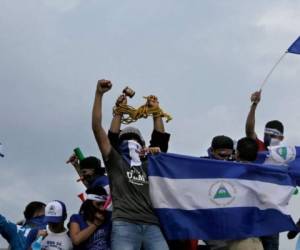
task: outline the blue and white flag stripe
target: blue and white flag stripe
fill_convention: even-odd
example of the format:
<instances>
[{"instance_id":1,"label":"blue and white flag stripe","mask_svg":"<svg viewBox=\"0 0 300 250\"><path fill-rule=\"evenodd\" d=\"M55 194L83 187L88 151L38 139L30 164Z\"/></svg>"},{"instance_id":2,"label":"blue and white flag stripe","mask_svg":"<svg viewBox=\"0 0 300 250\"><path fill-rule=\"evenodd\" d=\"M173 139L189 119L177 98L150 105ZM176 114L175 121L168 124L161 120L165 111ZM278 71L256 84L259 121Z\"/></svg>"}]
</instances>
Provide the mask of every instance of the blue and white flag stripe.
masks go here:
<instances>
[{"instance_id":1,"label":"blue and white flag stripe","mask_svg":"<svg viewBox=\"0 0 300 250\"><path fill-rule=\"evenodd\" d=\"M289 169L280 167L258 164L244 164L233 162L214 160L196 157L178 155L174 154L164 154L162 153L157 156L149 158L149 164L160 165L160 168L149 168L149 175L154 176L160 176L165 178L182 179L195 179L218 178L222 178L243 179L267 182L283 185L294 185L294 180L287 174ZM205 171L201 170L205 167Z\"/></svg>"},{"instance_id":2,"label":"blue and white flag stripe","mask_svg":"<svg viewBox=\"0 0 300 250\"><path fill-rule=\"evenodd\" d=\"M153 199L153 204L155 208L169 208L189 210L219 208L230 203L230 207L249 207L254 206L260 209L276 209L286 214L286 205L289 201L295 190L295 187L291 186L285 186L258 181L254 181L234 179L201 179L201 181L194 179L181 179L177 180L160 177L150 176L149 180L151 184L157 188L151 190L150 195L156 199ZM220 186L223 186L230 194L228 198L224 197L221 203L213 199ZM168 195L168 192L177 192L177 190L181 190L178 195ZM201 197L201 202L199 202L199 197Z\"/></svg>"},{"instance_id":3,"label":"blue and white flag stripe","mask_svg":"<svg viewBox=\"0 0 300 250\"><path fill-rule=\"evenodd\" d=\"M191 211L176 209L155 209L166 237L170 240L187 239L218 240L224 240L241 239L255 236L259 237L260 236L273 235L279 232L287 231L293 228L293 230L298 230L293 224L292 220L288 215L283 215L278 211L273 209L267 210L259 210L258 208L251 207L243 209L242 213L240 208L220 208L213 211L206 209L193 210Z\"/></svg>"},{"instance_id":4,"label":"blue and white flag stripe","mask_svg":"<svg viewBox=\"0 0 300 250\"><path fill-rule=\"evenodd\" d=\"M288 167L284 167L256 164L242 164L231 162L219 161L172 154L161 154L149 157L149 164L148 168L150 191L150 195L154 209L158 216L167 238L174 239L230 240L258 236L271 235L279 232L296 229L294 222L286 211L289 201L295 189L295 181L289 173Z\"/></svg>"}]
</instances>

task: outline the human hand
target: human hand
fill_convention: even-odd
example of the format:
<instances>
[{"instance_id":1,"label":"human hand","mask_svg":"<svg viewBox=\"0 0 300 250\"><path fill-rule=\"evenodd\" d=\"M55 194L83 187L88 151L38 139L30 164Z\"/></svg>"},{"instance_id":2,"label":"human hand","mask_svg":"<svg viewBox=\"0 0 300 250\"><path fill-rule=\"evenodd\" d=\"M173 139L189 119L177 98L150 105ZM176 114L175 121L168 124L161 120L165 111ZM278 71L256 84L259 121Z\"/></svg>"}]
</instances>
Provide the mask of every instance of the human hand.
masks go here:
<instances>
[{"instance_id":1,"label":"human hand","mask_svg":"<svg viewBox=\"0 0 300 250\"><path fill-rule=\"evenodd\" d=\"M116 101L116 104L115 104L117 107L121 104L126 105L127 103L127 98L125 94L123 94L119 96Z\"/></svg>"},{"instance_id":2,"label":"human hand","mask_svg":"<svg viewBox=\"0 0 300 250\"><path fill-rule=\"evenodd\" d=\"M143 157L147 155L148 154L157 154L161 152L160 148L158 147L144 147L139 153L140 157Z\"/></svg>"},{"instance_id":3,"label":"human hand","mask_svg":"<svg viewBox=\"0 0 300 250\"><path fill-rule=\"evenodd\" d=\"M37 237L38 238L41 236L44 238L48 235L46 230L38 230Z\"/></svg>"},{"instance_id":4,"label":"human hand","mask_svg":"<svg viewBox=\"0 0 300 250\"><path fill-rule=\"evenodd\" d=\"M160 148L158 147L149 147L148 150L149 152L147 153L153 154L157 154L161 152Z\"/></svg>"},{"instance_id":5,"label":"human hand","mask_svg":"<svg viewBox=\"0 0 300 250\"><path fill-rule=\"evenodd\" d=\"M79 160L75 154L72 154L66 162L67 164L71 163L75 168L79 167Z\"/></svg>"},{"instance_id":6,"label":"human hand","mask_svg":"<svg viewBox=\"0 0 300 250\"><path fill-rule=\"evenodd\" d=\"M150 108L158 108L159 106L159 102L157 97L153 95L151 95L147 97L147 106Z\"/></svg>"},{"instance_id":7,"label":"human hand","mask_svg":"<svg viewBox=\"0 0 300 250\"><path fill-rule=\"evenodd\" d=\"M111 81L110 80L100 79L102 80L98 80L97 85L97 91L99 94L103 94L111 89L112 85Z\"/></svg>"},{"instance_id":8,"label":"human hand","mask_svg":"<svg viewBox=\"0 0 300 250\"><path fill-rule=\"evenodd\" d=\"M100 226L103 222L105 219L104 214L99 212L96 212L95 217L93 223L94 224L97 226Z\"/></svg>"},{"instance_id":9,"label":"human hand","mask_svg":"<svg viewBox=\"0 0 300 250\"><path fill-rule=\"evenodd\" d=\"M255 91L257 92L252 93L251 98L251 102L255 104L258 104L260 102L261 96L261 90L259 91Z\"/></svg>"}]
</instances>

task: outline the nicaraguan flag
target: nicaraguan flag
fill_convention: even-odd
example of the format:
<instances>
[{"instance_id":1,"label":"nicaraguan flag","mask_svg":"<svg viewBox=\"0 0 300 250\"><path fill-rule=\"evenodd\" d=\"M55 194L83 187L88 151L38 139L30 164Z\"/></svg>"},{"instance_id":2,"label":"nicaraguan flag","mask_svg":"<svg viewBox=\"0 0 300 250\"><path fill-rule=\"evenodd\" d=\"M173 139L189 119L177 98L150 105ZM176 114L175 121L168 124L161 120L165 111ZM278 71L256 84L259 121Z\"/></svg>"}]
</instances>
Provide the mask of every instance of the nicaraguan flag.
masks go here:
<instances>
[{"instance_id":1,"label":"nicaraguan flag","mask_svg":"<svg viewBox=\"0 0 300 250\"><path fill-rule=\"evenodd\" d=\"M287 52L296 54L300 54L300 37L298 37L297 40L295 40L293 44L288 48Z\"/></svg>"},{"instance_id":2,"label":"nicaraguan flag","mask_svg":"<svg viewBox=\"0 0 300 250\"><path fill-rule=\"evenodd\" d=\"M212 240L239 239L256 236L272 235L279 232L297 229L292 219L287 213L287 206L295 190L296 182L294 178L289 172L289 167L276 166L257 164L244 164L233 162L212 160L172 154L162 154L149 157L149 163L148 170L149 176L150 194L154 209L158 216L164 231L168 239L193 239ZM299 173L300 164L294 164L295 174Z\"/></svg>"}]
</instances>

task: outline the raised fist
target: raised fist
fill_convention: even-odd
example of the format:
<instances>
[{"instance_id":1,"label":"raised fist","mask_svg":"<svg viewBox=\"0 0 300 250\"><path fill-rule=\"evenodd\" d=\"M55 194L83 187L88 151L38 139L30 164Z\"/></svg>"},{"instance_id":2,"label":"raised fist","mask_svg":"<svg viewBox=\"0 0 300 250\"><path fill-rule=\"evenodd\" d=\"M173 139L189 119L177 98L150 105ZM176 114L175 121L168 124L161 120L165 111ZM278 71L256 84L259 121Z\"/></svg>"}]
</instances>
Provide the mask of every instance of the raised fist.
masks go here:
<instances>
[{"instance_id":1,"label":"raised fist","mask_svg":"<svg viewBox=\"0 0 300 250\"><path fill-rule=\"evenodd\" d=\"M102 80L98 80L97 85L97 89L98 93L103 94L111 89L112 85L111 81L110 80L100 79Z\"/></svg>"},{"instance_id":2,"label":"raised fist","mask_svg":"<svg viewBox=\"0 0 300 250\"><path fill-rule=\"evenodd\" d=\"M116 104L115 104L117 107L121 104L126 105L127 103L127 98L125 94L123 94L119 96L116 101Z\"/></svg>"},{"instance_id":3,"label":"raised fist","mask_svg":"<svg viewBox=\"0 0 300 250\"><path fill-rule=\"evenodd\" d=\"M147 97L147 106L150 108L155 108L159 107L159 105L158 98L156 96L152 95L151 95Z\"/></svg>"},{"instance_id":4,"label":"raised fist","mask_svg":"<svg viewBox=\"0 0 300 250\"><path fill-rule=\"evenodd\" d=\"M79 167L79 160L75 154L72 154L66 162L67 164L71 163L75 168L78 167Z\"/></svg>"},{"instance_id":5,"label":"raised fist","mask_svg":"<svg viewBox=\"0 0 300 250\"><path fill-rule=\"evenodd\" d=\"M261 91L258 91L254 92L251 96L251 102L255 104L258 104L260 102L261 96Z\"/></svg>"}]
</instances>

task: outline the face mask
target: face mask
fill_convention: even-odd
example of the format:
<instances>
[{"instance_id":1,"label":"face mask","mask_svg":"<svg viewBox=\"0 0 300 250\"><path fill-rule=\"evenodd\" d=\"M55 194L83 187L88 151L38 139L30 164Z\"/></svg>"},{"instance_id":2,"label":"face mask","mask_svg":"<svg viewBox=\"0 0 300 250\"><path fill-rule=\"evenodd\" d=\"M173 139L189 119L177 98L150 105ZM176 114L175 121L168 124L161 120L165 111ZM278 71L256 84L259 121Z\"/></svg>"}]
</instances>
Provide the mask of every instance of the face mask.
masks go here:
<instances>
[{"instance_id":1,"label":"face mask","mask_svg":"<svg viewBox=\"0 0 300 250\"><path fill-rule=\"evenodd\" d=\"M271 146L278 146L280 143L282 141L276 138L272 138L271 135L267 134L265 134L264 139L264 143L266 147Z\"/></svg>"},{"instance_id":2,"label":"face mask","mask_svg":"<svg viewBox=\"0 0 300 250\"><path fill-rule=\"evenodd\" d=\"M121 143L120 148L122 156L128 163L131 166L141 166L142 164L140 157L140 155L139 155L142 149L142 146L134 140L126 140Z\"/></svg>"},{"instance_id":3,"label":"face mask","mask_svg":"<svg viewBox=\"0 0 300 250\"><path fill-rule=\"evenodd\" d=\"M279 139L275 138L271 138L270 145L271 146L278 146L281 142Z\"/></svg>"}]
</instances>

